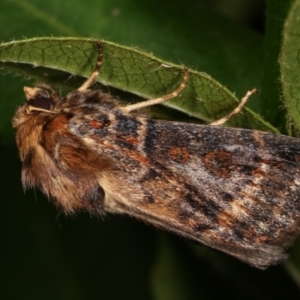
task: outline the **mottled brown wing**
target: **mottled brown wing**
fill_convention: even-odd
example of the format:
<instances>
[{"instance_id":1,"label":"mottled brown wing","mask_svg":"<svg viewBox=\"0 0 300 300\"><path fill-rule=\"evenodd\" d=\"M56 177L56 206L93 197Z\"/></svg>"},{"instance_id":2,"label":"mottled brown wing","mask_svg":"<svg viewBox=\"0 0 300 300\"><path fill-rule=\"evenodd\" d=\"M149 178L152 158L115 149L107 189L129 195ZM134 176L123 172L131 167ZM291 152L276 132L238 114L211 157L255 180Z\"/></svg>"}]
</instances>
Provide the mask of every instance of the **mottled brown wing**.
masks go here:
<instances>
[{"instance_id":1,"label":"mottled brown wing","mask_svg":"<svg viewBox=\"0 0 300 300\"><path fill-rule=\"evenodd\" d=\"M300 158L299 141L289 137L249 130L166 122L149 120L143 142L143 148L137 154L149 159L148 169L144 168L141 176L132 177L129 170L125 176L129 176L136 193L144 196L137 198L134 192L121 198L121 210L156 225L230 254L256 267L263 268L279 262L285 258L284 250L293 240L299 232L300 206Z\"/></svg>"},{"instance_id":2,"label":"mottled brown wing","mask_svg":"<svg viewBox=\"0 0 300 300\"><path fill-rule=\"evenodd\" d=\"M255 266L262 268L275 263L286 257L283 253L284 249L289 245L299 232L300 206L300 157L299 140L284 136L250 130L188 124L149 120L144 142L145 157L151 157L151 168L140 182L146 190L159 190L152 204L146 207L156 213L156 219L161 218L155 202L161 203L162 211L170 211L170 225L169 229L235 256ZM166 197L166 190L170 192L170 197Z\"/></svg>"},{"instance_id":3,"label":"mottled brown wing","mask_svg":"<svg viewBox=\"0 0 300 300\"><path fill-rule=\"evenodd\" d=\"M281 261L285 258L284 249L291 244L299 232L300 206L300 153L299 140L292 138L258 131L153 120L124 113L110 103L101 106L101 110L91 111L87 117L78 113L70 123L70 128L73 133L81 137L90 148L114 160L114 167L99 174L98 181L105 193L105 207L106 211L125 213L230 254L258 268L264 268Z\"/></svg>"}]
</instances>

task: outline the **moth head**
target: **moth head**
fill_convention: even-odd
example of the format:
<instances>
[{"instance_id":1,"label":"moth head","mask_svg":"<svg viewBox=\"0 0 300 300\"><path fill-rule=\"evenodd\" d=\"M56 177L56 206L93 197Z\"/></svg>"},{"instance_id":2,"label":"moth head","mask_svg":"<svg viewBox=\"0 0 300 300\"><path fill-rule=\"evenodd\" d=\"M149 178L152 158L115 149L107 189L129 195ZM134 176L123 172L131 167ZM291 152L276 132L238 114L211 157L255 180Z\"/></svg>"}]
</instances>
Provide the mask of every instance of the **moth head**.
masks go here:
<instances>
[{"instance_id":1,"label":"moth head","mask_svg":"<svg viewBox=\"0 0 300 300\"><path fill-rule=\"evenodd\" d=\"M26 99L26 101L23 105L18 108L13 119L13 127L18 128L20 125L25 123L32 118L32 116L45 112L52 115L55 102L52 96L44 89L36 87L24 87L24 91Z\"/></svg>"},{"instance_id":2,"label":"moth head","mask_svg":"<svg viewBox=\"0 0 300 300\"><path fill-rule=\"evenodd\" d=\"M50 110L53 108L54 102L53 98L49 94L46 90L36 87L33 88L29 87L24 87L24 91L27 101L27 106L32 107L32 111L36 110L34 109L36 108L46 110Z\"/></svg>"}]
</instances>

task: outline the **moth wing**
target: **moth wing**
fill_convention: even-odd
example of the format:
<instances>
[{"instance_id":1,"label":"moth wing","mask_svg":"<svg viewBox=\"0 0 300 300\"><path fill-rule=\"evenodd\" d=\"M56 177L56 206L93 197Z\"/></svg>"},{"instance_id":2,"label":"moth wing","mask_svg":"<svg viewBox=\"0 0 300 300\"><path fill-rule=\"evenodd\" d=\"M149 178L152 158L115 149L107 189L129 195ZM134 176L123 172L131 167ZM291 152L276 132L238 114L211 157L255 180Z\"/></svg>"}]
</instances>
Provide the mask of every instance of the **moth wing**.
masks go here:
<instances>
[{"instance_id":1,"label":"moth wing","mask_svg":"<svg viewBox=\"0 0 300 300\"><path fill-rule=\"evenodd\" d=\"M171 122L149 120L147 133L144 138L142 155L150 159L146 167L140 168L144 171L138 176L130 176L130 170L123 175L114 175L107 181L113 181L119 176L120 180L119 184L126 193L110 189L109 196L113 199L108 206L111 211L125 213L232 255L252 265L263 269L286 258L284 250L295 238L299 232L299 211L300 157L299 142L293 138L250 130L185 124Z\"/></svg>"}]
</instances>

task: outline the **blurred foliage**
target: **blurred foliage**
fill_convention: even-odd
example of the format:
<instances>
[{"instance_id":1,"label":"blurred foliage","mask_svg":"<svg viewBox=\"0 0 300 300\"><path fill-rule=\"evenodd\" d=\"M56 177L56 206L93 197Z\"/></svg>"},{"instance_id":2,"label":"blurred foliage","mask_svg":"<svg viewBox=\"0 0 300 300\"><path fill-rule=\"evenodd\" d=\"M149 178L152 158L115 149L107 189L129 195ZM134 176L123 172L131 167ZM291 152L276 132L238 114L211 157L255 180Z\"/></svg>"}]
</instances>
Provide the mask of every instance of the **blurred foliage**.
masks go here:
<instances>
[{"instance_id":1,"label":"blurred foliage","mask_svg":"<svg viewBox=\"0 0 300 300\"><path fill-rule=\"evenodd\" d=\"M256 270L226 255L204 247L194 245L183 239L158 230L130 218L110 215L101 220L84 214L68 218L58 213L39 192L29 191L24 195L20 180L20 164L12 130L10 124L1 124L1 177L0 226L2 242L0 253L1 276L0 291L1 299L190 299L215 299L221 297L233 299L272 299L295 298L300 296L299 287L299 245L293 246L291 258L287 264L273 267L265 271ZM128 46L138 47L174 64L184 64L199 71L208 73L240 98L252 87L257 87L260 93L248 102L250 107L283 132L286 128L285 111L281 106L281 74L278 59L282 44L282 33L287 15L292 25L297 19L289 14L290 7L298 1L284 1L268 0L264 7L261 0L216 0L212 1L146 0L89 0L44 1L38 0L2 0L0 6L1 42L26 38L49 36L68 36L102 38ZM22 87L33 83L33 79L27 79L3 70L1 77L1 111L11 118L15 112L10 102L21 103L24 99ZM285 40L294 32L286 27ZM282 56L291 52L282 48Z\"/></svg>"}]
</instances>

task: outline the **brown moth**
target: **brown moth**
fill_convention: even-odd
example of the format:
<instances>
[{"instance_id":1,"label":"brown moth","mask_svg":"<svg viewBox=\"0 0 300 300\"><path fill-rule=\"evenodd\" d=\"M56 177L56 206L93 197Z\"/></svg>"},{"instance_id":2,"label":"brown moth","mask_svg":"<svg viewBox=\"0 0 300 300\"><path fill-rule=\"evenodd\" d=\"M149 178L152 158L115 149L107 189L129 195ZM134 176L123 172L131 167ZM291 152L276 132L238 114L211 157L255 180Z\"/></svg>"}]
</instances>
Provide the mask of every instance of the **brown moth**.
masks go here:
<instances>
[{"instance_id":1,"label":"brown moth","mask_svg":"<svg viewBox=\"0 0 300 300\"><path fill-rule=\"evenodd\" d=\"M22 181L25 187L38 187L59 207L67 214L83 210L93 214L103 214L107 212L127 214L195 241L227 253L253 266L263 269L280 262L288 256L283 252L293 241L299 233L300 211L300 143L298 139L254 130L191 124L151 119L133 112L143 107L159 103L176 96L183 90L188 79L188 71L184 68L182 83L174 92L163 97L125 106L121 105L109 95L97 90L88 90L98 75L102 62L102 43L98 42L98 61L95 71L81 87L60 99L54 91L51 95L44 89L24 87L27 102L17 110L12 122L18 133L16 138L23 164Z\"/></svg>"}]
</instances>

